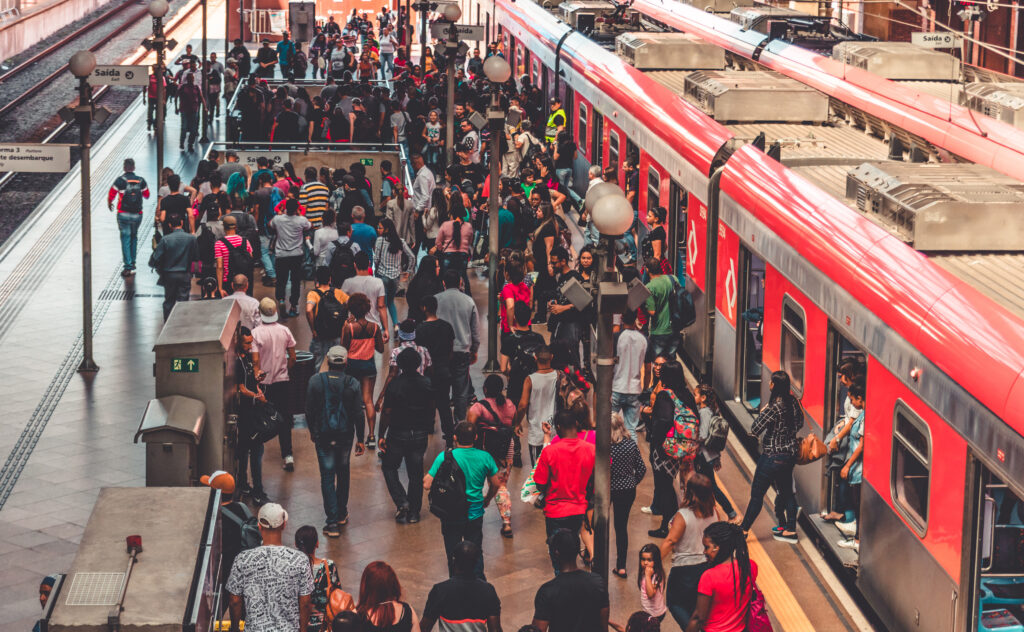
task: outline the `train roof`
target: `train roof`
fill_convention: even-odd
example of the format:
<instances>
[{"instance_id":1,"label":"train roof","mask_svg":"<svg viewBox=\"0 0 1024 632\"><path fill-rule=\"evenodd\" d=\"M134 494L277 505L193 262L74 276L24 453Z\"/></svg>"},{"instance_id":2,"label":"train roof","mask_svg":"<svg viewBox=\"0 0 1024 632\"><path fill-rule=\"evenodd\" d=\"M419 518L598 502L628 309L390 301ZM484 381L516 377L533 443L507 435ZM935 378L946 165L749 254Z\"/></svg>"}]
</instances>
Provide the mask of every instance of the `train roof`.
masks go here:
<instances>
[{"instance_id":1,"label":"train roof","mask_svg":"<svg viewBox=\"0 0 1024 632\"><path fill-rule=\"evenodd\" d=\"M920 137L935 145L975 163L990 167L1024 181L1024 131L992 118L976 114L967 108L910 86L904 86L871 73L777 39L764 45L765 35L743 29L739 24L678 2L661 3L650 0L636 0L633 8L664 24L715 43L737 55L756 60L759 64L805 83L836 99L851 105Z\"/></svg>"}]
</instances>

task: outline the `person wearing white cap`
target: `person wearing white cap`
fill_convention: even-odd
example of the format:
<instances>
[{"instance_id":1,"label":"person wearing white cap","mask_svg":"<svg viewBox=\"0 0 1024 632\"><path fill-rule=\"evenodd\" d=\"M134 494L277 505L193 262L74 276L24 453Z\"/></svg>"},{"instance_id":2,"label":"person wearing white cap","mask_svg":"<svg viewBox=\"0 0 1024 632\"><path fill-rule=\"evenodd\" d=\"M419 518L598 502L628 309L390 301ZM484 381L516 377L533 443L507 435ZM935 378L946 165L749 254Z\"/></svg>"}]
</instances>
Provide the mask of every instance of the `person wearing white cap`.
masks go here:
<instances>
[{"instance_id":1,"label":"person wearing white cap","mask_svg":"<svg viewBox=\"0 0 1024 632\"><path fill-rule=\"evenodd\" d=\"M231 631L238 631L243 608L246 612L245 625L247 632L306 632L312 609L313 582L311 568L307 556L295 549L282 545L282 534L289 515L279 504L269 503L262 506L258 515L258 524L263 540L263 545L240 553L235 560L226 587L230 595Z\"/></svg>"},{"instance_id":2,"label":"person wearing white cap","mask_svg":"<svg viewBox=\"0 0 1024 632\"><path fill-rule=\"evenodd\" d=\"M280 414L283 421L279 434L279 439L284 469L289 472L294 470L294 463L291 432L293 423L289 393L289 369L295 364L296 358L295 348L296 341L290 330L279 322L277 303L271 297L265 297L260 302L260 316L263 324L252 332L254 346L252 356L254 365L264 374L260 380L267 398Z\"/></svg>"},{"instance_id":3,"label":"person wearing white cap","mask_svg":"<svg viewBox=\"0 0 1024 632\"><path fill-rule=\"evenodd\" d=\"M305 416L311 438L315 444L321 479L321 489L326 520L323 532L328 538L341 536L340 526L347 523L350 473L349 465L354 438L356 457L364 453L365 415L362 398L362 387L358 380L344 371L348 355L346 347L335 345L326 352L327 370L311 376L307 390Z\"/></svg>"}]
</instances>

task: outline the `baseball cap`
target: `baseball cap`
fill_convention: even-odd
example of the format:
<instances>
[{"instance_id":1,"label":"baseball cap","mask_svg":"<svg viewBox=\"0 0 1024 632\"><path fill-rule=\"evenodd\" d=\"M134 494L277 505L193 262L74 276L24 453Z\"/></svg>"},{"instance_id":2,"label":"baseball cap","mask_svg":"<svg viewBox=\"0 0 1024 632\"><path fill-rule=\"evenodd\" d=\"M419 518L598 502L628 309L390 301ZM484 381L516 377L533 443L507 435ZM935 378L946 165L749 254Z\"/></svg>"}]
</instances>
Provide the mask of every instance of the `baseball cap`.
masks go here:
<instances>
[{"instance_id":1,"label":"baseball cap","mask_svg":"<svg viewBox=\"0 0 1024 632\"><path fill-rule=\"evenodd\" d=\"M237 227L237 218L231 215L227 215L222 218L222 222L225 227Z\"/></svg>"},{"instance_id":2,"label":"baseball cap","mask_svg":"<svg viewBox=\"0 0 1024 632\"><path fill-rule=\"evenodd\" d=\"M258 522L259 526L270 529L279 529L284 525L288 518L288 514L280 504L274 503L267 503L260 508L258 515Z\"/></svg>"},{"instance_id":3,"label":"baseball cap","mask_svg":"<svg viewBox=\"0 0 1024 632\"><path fill-rule=\"evenodd\" d=\"M344 364L347 360L348 352L346 348L336 344L329 349L326 355L327 362L330 364Z\"/></svg>"},{"instance_id":4,"label":"baseball cap","mask_svg":"<svg viewBox=\"0 0 1024 632\"><path fill-rule=\"evenodd\" d=\"M235 481L233 476L227 472L222 470L217 470L210 474L201 476L200 481L202 484L221 491L223 495L228 496L232 495L235 490Z\"/></svg>"},{"instance_id":5,"label":"baseball cap","mask_svg":"<svg viewBox=\"0 0 1024 632\"><path fill-rule=\"evenodd\" d=\"M274 299L269 297L265 297L260 302L259 307L262 323L273 323L278 321L277 305Z\"/></svg>"}]
</instances>

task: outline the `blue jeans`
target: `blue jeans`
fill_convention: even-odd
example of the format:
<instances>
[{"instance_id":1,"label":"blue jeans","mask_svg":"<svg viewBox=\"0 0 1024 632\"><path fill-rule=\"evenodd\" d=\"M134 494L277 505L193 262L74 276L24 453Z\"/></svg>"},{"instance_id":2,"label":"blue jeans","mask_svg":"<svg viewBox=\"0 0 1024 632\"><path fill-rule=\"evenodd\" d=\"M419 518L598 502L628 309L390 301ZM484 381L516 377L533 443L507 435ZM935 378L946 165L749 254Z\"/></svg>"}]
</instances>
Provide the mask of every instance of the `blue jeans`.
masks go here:
<instances>
[{"instance_id":1,"label":"blue jeans","mask_svg":"<svg viewBox=\"0 0 1024 632\"><path fill-rule=\"evenodd\" d=\"M793 471L796 459L793 455L762 455L758 459L751 487L751 496L741 525L744 531L748 531L761 511L764 497L770 487L775 486L778 495L776 499L776 514L780 520L780 524L786 531L796 531L797 503L793 488Z\"/></svg>"},{"instance_id":2,"label":"blue jeans","mask_svg":"<svg viewBox=\"0 0 1024 632\"><path fill-rule=\"evenodd\" d=\"M142 213L118 212L117 217L124 268L128 270L135 270L137 247L137 238L138 230L142 220Z\"/></svg>"},{"instance_id":3,"label":"blue jeans","mask_svg":"<svg viewBox=\"0 0 1024 632\"><path fill-rule=\"evenodd\" d=\"M326 339L320 339L315 337L311 339L309 350L313 355L313 364L315 372L320 372L320 367L324 360L329 349L333 346L340 345L340 338Z\"/></svg>"},{"instance_id":4,"label":"blue jeans","mask_svg":"<svg viewBox=\"0 0 1024 632\"><path fill-rule=\"evenodd\" d=\"M337 523L348 516L347 504L349 498L350 460L354 439L354 431L350 430L336 445L315 444L320 473L322 495L327 524Z\"/></svg>"},{"instance_id":5,"label":"blue jeans","mask_svg":"<svg viewBox=\"0 0 1024 632\"><path fill-rule=\"evenodd\" d=\"M452 354L451 367L452 400L454 408L454 419L456 424L466 420L470 396L472 392L472 383L470 378L471 354L467 352L456 352Z\"/></svg>"},{"instance_id":6,"label":"blue jeans","mask_svg":"<svg viewBox=\"0 0 1024 632\"><path fill-rule=\"evenodd\" d=\"M271 248L270 247L270 236L260 235L261 253L261 260L263 265L264 273L269 279L276 279L275 258Z\"/></svg>"},{"instance_id":7,"label":"blue jeans","mask_svg":"<svg viewBox=\"0 0 1024 632\"><path fill-rule=\"evenodd\" d=\"M651 362L660 355L670 358L675 358L679 343L679 337L675 334L653 334L649 336L649 341L646 361Z\"/></svg>"},{"instance_id":8,"label":"blue jeans","mask_svg":"<svg viewBox=\"0 0 1024 632\"><path fill-rule=\"evenodd\" d=\"M690 619L695 609L697 596L697 590L699 579L708 566L705 562L700 564L681 566L673 566L668 575L666 591L666 604L669 612L681 628L685 630Z\"/></svg>"},{"instance_id":9,"label":"blue jeans","mask_svg":"<svg viewBox=\"0 0 1024 632\"><path fill-rule=\"evenodd\" d=\"M613 392L611 402L613 412L621 411L626 428L633 440L637 441L637 431L639 420L639 415L641 406L638 394L633 394Z\"/></svg>"},{"instance_id":10,"label":"blue jeans","mask_svg":"<svg viewBox=\"0 0 1024 632\"><path fill-rule=\"evenodd\" d=\"M187 143L188 147L192 147L198 137L199 119L199 110L192 112L181 110L181 123L179 139L179 145L183 146Z\"/></svg>"},{"instance_id":11,"label":"blue jeans","mask_svg":"<svg viewBox=\"0 0 1024 632\"><path fill-rule=\"evenodd\" d=\"M385 79L395 74L395 53L380 53L380 78Z\"/></svg>"},{"instance_id":12,"label":"blue jeans","mask_svg":"<svg viewBox=\"0 0 1024 632\"><path fill-rule=\"evenodd\" d=\"M576 206L580 206L583 201L573 188L573 170L570 168L555 169L555 174L557 179L566 189L569 196Z\"/></svg>"},{"instance_id":13,"label":"blue jeans","mask_svg":"<svg viewBox=\"0 0 1024 632\"><path fill-rule=\"evenodd\" d=\"M377 276L383 283L385 291L386 304L388 312L390 316L393 327L397 327L399 323L395 301L398 285L398 278L393 279L382 276Z\"/></svg>"}]
</instances>

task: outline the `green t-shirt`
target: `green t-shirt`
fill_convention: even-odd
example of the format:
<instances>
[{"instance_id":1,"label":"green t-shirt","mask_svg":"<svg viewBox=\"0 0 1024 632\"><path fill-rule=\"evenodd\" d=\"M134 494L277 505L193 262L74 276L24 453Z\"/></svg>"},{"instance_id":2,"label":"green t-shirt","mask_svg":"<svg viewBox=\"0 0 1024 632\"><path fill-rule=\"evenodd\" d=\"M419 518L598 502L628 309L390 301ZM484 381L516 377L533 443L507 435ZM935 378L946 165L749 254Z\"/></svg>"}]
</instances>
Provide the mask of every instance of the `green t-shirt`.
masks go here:
<instances>
[{"instance_id":1,"label":"green t-shirt","mask_svg":"<svg viewBox=\"0 0 1024 632\"><path fill-rule=\"evenodd\" d=\"M663 274L652 279L645 287L652 293L647 299L644 306L648 312L655 312L650 322L650 335L667 335L675 333L672 329L671 312L669 301L674 288L674 284L671 275Z\"/></svg>"},{"instance_id":2,"label":"green t-shirt","mask_svg":"<svg viewBox=\"0 0 1024 632\"><path fill-rule=\"evenodd\" d=\"M502 207L499 211L499 247L504 248L511 247L514 240L514 230L515 218L511 211Z\"/></svg>"},{"instance_id":3,"label":"green t-shirt","mask_svg":"<svg viewBox=\"0 0 1024 632\"><path fill-rule=\"evenodd\" d=\"M488 452L474 448L453 448L453 455L456 462L463 471L466 481L466 494L469 502L468 519L473 520L484 516L483 499L483 486L488 477L496 475L498 471L497 465L493 458ZM436 457L428 473L431 477L435 476L444 458L445 453L441 452Z\"/></svg>"}]
</instances>

